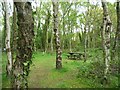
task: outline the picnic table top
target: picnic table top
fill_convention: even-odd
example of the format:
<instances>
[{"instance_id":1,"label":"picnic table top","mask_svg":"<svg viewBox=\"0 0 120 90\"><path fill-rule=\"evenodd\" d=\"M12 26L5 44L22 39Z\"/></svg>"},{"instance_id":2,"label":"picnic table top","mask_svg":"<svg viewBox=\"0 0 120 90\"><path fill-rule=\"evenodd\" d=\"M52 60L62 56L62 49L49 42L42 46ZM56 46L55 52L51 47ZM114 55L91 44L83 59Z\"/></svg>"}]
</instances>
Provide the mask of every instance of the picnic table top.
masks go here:
<instances>
[{"instance_id":1,"label":"picnic table top","mask_svg":"<svg viewBox=\"0 0 120 90\"><path fill-rule=\"evenodd\" d=\"M69 54L72 54L70 55L75 54L84 54L81 52L69 52Z\"/></svg>"}]
</instances>

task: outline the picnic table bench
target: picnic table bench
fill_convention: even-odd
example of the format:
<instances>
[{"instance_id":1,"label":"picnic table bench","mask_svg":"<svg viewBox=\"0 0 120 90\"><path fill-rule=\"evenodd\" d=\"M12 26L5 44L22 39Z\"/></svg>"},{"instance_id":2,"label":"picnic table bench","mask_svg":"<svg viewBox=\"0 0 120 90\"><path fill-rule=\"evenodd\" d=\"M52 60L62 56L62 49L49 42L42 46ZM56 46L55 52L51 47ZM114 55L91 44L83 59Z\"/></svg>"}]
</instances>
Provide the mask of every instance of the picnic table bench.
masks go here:
<instances>
[{"instance_id":1,"label":"picnic table bench","mask_svg":"<svg viewBox=\"0 0 120 90\"><path fill-rule=\"evenodd\" d=\"M67 55L68 59L78 60L83 58L84 57L84 53L80 52L69 52Z\"/></svg>"}]
</instances>

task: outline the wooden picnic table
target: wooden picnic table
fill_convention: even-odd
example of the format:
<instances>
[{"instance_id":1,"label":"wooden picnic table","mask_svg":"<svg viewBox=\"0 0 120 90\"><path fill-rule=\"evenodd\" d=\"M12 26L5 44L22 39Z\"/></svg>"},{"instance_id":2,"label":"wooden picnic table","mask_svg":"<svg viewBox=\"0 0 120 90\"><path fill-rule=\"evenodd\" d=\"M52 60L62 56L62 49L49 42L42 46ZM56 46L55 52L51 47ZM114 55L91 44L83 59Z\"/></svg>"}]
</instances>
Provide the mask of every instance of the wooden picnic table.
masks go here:
<instances>
[{"instance_id":1,"label":"wooden picnic table","mask_svg":"<svg viewBox=\"0 0 120 90\"><path fill-rule=\"evenodd\" d=\"M75 60L80 59L85 56L84 55L84 54L80 52L69 52L67 56L68 56L68 59L72 59Z\"/></svg>"}]
</instances>

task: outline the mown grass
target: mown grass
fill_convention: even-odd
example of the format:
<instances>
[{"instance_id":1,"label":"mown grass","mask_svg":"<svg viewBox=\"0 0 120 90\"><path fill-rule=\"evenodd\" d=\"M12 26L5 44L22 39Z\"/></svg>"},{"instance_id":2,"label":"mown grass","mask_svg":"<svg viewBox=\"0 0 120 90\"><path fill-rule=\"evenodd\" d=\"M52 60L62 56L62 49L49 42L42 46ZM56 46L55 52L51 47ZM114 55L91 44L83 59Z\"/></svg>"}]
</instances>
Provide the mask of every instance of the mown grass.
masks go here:
<instances>
[{"instance_id":1,"label":"mown grass","mask_svg":"<svg viewBox=\"0 0 120 90\"><path fill-rule=\"evenodd\" d=\"M6 68L7 58L5 53L2 53L2 88L9 88L10 87L10 83L8 78L6 76Z\"/></svg>"},{"instance_id":2,"label":"mown grass","mask_svg":"<svg viewBox=\"0 0 120 90\"><path fill-rule=\"evenodd\" d=\"M98 79L97 80L92 78L86 77L84 76L86 75L90 68L91 62L93 62L96 56L98 56L97 53L91 50L90 57L89 56L87 62L85 62L82 60L74 61L76 60L68 60L65 53L62 54L62 62L63 68L59 70L56 70L55 67L56 62L55 59L55 55L53 52L52 54L50 53L43 54L42 52L35 52L33 56L33 62L30 69L30 73L28 78L29 88L98 88L96 87L100 88L103 87L100 83ZM6 56L3 52L3 75L2 73L3 79L3 88L10 87L10 85L9 81L6 77L5 70L6 60ZM114 82L110 84L106 87L115 87L117 83L117 77L113 76L111 76L111 82ZM101 57L101 53L97 51ZM85 72L87 72L86 73L82 73Z\"/></svg>"}]
</instances>

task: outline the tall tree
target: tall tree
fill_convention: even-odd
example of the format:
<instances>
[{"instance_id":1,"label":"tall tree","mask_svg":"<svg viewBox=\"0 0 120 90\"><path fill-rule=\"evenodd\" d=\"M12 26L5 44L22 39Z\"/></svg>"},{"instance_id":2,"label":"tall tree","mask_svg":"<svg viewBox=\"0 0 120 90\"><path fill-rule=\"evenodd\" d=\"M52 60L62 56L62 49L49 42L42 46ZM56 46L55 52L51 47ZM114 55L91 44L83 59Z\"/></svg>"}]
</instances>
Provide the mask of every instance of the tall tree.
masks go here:
<instances>
[{"instance_id":1,"label":"tall tree","mask_svg":"<svg viewBox=\"0 0 120 90\"><path fill-rule=\"evenodd\" d=\"M6 69L7 69L7 74L10 75L11 75L12 71L11 73L12 69L12 57L11 52L10 39L10 22L9 17L10 19L9 15L9 11L8 2L3 3L5 4L5 23L6 33L5 46L6 44L7 57L8 61Z\"/></svg>"},{"instance_id":2,"label":"tall tree","mask_svg":"<svg viewBox=\"0 0 120 90\"><path fill-rule=\"evenodd\" d=\"M54 34L55 38L56 50L56 69L61 69L62 67L62 56L61 55L62 53L60 45L60 41L58 27L58 4L59 6L58 1L54 0L52 1L53 5L53 11L54 25Z\"/></svg>"},{"instance_id":3,"label":"tall tree","mask_svg":"<svg viewBox=\"0 0 120 90\"><path fill-rule=\"evenodd\" d=\"M50 13L49 9L47 9L47 13L45 21L45 24L43 26L43 41L44 41L43 45L44 49L43 47L44 51L45 52L46 52L48 47L47 44L48 46L48 32L50 20L51 13Z\"/></svg>"},{"instance_id":4,"label":"tall tree","mask_svg":"<svg viewBox=\"0 0 120 90\"><path fill-rule=\"evenodd\" d=\"M107 2L105 0L101 0L103 9L103 27L102 34L102 38L103 42L102 40L103 44L103 50L104 58L103 56L105 63L104 77L103 83L104 81L107 82L107 76L109 69L110 55L110 34L112 27L112 25L109 14L108 13Z\"/></svg>"},{"instance_id":5,"label":"tall tree","mask_svg":"<svg viewBox=\"0 0 120 90\"><path fill-rule=\"evenodd\" d=\"M13 18L12 29L11 42L12 47L11 45L12 58L13 62L15 60L15 56L16 52L17 42L16 43L17 39L17 17L16 8L17 7L13 6L14 10L13 11Z\"/></svg>"},{"instance_id":6,"label":"tall tree","mask_svg":"<svg viewBox=\"0 0 120 90\"><path fill-rule=\"evenodd\" d=\"M120 65L120 0L117 0L117 8L116 6L117 14L117 34L118 32L117 44L118 56L119 61L118 65ZM119 69L118 73L120 74L120 66ZM118 82L120 79L120 75L118 78ZM120 88L120 81L118 85L119 85Z\"/></svg>"},{"instance_id":7,"label":"tall tree","mask_svg":"<svg viewBox=\"0 0 120 90\"><path fill-rule=\"evenodd\" d=\"M70 21L70 12L69 10L67 14L68 16L68 30L70 30L70 35L72 33ZM72 52L72 47L71 49L72 45L72 40L70 36L69 41L69 51Z\"/></svg>"},{"instance_id":8,"label":"tall tree","mask_svg":"<svg viewBox=\"0 0 120 90\"><path fill-rule=\"evenodd\" d=\"M88 36L87 35L89 31L90 27L89 29L89 20L90 22L89 17L89 0L88 0L88 4L86 16L86 20L84 30L84 61L88 60L87 59L87 50L88 38L87 39Z\"/></svg>"},{"instance_id":9,"label":"tall tree","mask_svg":"<svg viewBox=\"0 0 120 90\"><path fill-rule=\"evenodd\" d=\"M116 35L117 39L116 37L117 41L117 43L116 41L118 49L119 50L120 44L119 45L120 33L120 0L117 0L117 4L116 8L117 12L117 28ZM119 54L118 53L118 55L119 55ZM118 51L118 52L119 52L119 51Z\"/></svg>"},{"instance_id":10,"label":"tall tree","mask_svg":"<svg viewBox=\"0 0 120 90\"><path fill-rule=\"evenodd\" d=\"M17 10L17 16L18 20L17 21L18 29L18 33L17 46L16 61L14 63L14 73L13 71L14 76L14 80L13 87L17 89L24 88L28 88L27 75L28 77L29 72L29 68L32 61L31 61L33 49L34 47L33 41L34 37L34 24L32 14L32 7L30 2L14 2L15 5Z\"/></svg>"},{"instance_id":11,"label":"tall tree","mask_svg":"<svg viewBox=\"0 0 120 90\"><path fill-rule=\"evenodd\" d=\"M119 35L119 29L118 28L119 28L119 18L120 16L119 16L120 15L120 12L119 12L119 0L117 0L116 13L117 16L116 17L117 17L117 29L115 29L116 31L115 31L115 38L114 39L113 47L112 47L112 54L111 54L111 59L114 60L116 51L117 52L117 46L118 46L118 35ZM114 22L115 20L113 21ZM116 24L116 21L115 24ZM114 23L113 24L114 24Z\"/></svg>"},{"instance_id":12,"label":"tall tree","mask_svg":"<svg viewBox=\"0 0 120 90\"><path fill-rule=\"evenodd\" d=\"M6 27L5 23L6 19L5 20L6 14L6 12L4 2L2 2L2 7L4 19L4 29L2 33L3 37L2 38L2 49L6 48L5 47L5 41L6 33L5 35L6 31Z\"/></svg>"},{"instance_id":13,"label":"tall tree","mask_svg":"<svg viewBox=\"0 0 120 90\"><path fill-rule=\"evenodd\" d=\"M62 20L61 18L62 22L62 28L63 34L62 38L63 36L62 45L62 49L65 49L65 41L66 37L65 30L65 20L66 16L68 13L73 3L70 3L70 6L68 2L62 2L61 5L62 8L63 6L62 14L63 12L62 16ZM67 7L67 5L68 5L68 6Z\"/></svg>"},{"instance_id":14,"label":"tall tree","mask_svg":"<svg viewBox=\"0 0 120 90\"><path fill-rule=\"evenodd\" d=\"M35 36L34 37L35 37L35 44L34 44L34 49L36 51L37 49L39 49L38 47L40 47L41 45L40 45L41 43L40 43L40 37L39 37L40 36L39 34L41 29L40 23L41 23L41 17L40 16L41 15L41 12L40 11L41 11L42 2L41 1L39 7L36 7L36 14L34 15L34 23L35 25L34 25L34 28L35 28L34 34L35 33ZM38 42L38 38L39 38L39 42ZM37 22L39 22L37 23ZM39 44L40 43L40 44Z\"/></svg>"}]
</instances>

